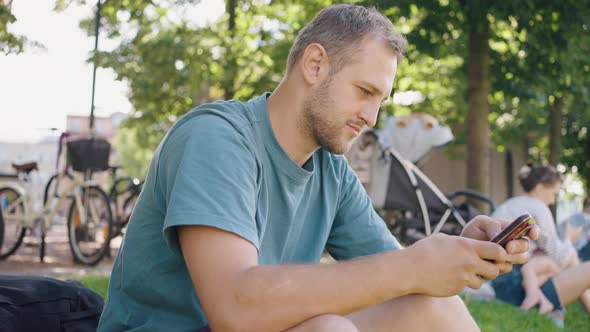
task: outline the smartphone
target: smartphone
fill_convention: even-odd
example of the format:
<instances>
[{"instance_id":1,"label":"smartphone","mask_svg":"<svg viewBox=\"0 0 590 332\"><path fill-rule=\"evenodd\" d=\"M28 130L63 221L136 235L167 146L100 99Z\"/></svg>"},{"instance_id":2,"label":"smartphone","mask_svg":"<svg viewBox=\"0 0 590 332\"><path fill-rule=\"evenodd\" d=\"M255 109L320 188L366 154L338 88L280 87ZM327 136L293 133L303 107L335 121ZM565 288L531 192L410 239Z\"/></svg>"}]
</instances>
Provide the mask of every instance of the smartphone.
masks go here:
<instances>
[{"instance_id":1,"label":"smartphone","mask_svg":"<svg viewBox=\"0 0 590 332\"><path fill-rule=\"evenodd\" d=\"M493 239L492 238L491 242L497 243L504 247L505 247L507 243L513 240L521 238L527 235L529 230L532 228L535 223L535 221L530 214L523 214L515 219L512 223Z\"/></svg>"}]
</instances>

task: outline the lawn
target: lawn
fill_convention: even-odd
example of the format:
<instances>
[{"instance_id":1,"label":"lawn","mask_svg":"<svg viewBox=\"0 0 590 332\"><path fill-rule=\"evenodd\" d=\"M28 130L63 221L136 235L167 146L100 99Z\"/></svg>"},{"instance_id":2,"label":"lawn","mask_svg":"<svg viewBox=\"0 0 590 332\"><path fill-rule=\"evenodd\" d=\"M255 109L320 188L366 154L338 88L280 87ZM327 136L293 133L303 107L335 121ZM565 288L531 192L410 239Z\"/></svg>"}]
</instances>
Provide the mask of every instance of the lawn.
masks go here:
<instances>
[{"instance_id":1,"label":"lawn","mask_svg":"<svg viewBox=\"0 0 590 332\"><path fill-rule=\"evenodd\" d=\"M568 306L566 316L565 329L559 329L554 326L550 319L539 315L533 311L527 312L506 304L476 300L468 298L464 300L481 328L483 332L527 331L544 332L567 332L590 331L590 318L582 306L579 302L574 303ZM85 276L75 278L87 287L95 291L105 298L107 293L108 278L101 276Z\"/></svg>"},{"instance_id":2,"label":"lawn","mask_svg":"<svg viewBox=\"0 0 590 332\"><path fill-rule=\"evenodd\" d=\"M584 309L580 302L573 303L566 307L566 314L565 329L558 329L548 317L539 315L534 311L526 312L510 305L497 302L490 302L486 301L465 299L466 304L479 325L482 331L487 332L521 331L558 332L566 332L590 331L590 318Z\"/></svg>"}]
</instances>

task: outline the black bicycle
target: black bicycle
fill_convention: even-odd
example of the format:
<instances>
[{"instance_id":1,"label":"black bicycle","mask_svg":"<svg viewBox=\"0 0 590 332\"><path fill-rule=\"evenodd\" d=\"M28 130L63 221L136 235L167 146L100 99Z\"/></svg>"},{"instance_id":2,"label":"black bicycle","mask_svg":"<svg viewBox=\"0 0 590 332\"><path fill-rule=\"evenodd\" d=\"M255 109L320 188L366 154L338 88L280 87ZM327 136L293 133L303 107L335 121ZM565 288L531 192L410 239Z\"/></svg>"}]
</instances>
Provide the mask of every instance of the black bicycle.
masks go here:
<instances>
[{"instance_id":1,"label":"black bicycle","mask_svg":"<svg viewBox=\"0 0 590 332\"><path fill-rule=\"evenodd\" d=\"M125 231L130 218L144 183L140 179L128 176L117 176L117 170L122 167L116 165L110 165L109 168L111 172L111 187L109 191L109 196L111 203L111 208L113 212L113 230L111 240L119 236L124 236Z\"/></svg>"}]
</instances>

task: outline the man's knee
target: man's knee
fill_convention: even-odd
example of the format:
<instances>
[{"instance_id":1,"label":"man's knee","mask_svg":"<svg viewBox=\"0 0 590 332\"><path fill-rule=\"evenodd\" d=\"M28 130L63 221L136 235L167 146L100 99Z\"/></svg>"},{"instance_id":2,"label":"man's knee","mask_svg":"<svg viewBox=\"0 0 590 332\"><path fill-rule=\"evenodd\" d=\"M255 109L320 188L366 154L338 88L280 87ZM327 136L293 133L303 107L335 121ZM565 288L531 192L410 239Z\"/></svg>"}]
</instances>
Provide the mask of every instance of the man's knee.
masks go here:
<instances>
[{"instance_id":1,"label":"man's knee","mask_svg":"<svg viewBox=\"0 0 590 332\"><path fill-rule=\"evenodd\" d=\"M458 327L457 325L461 326L461 331L479 331L479 328L477 324L474 320L466 306L459 296L455 296L442 298L422 296L420 300L424 302L424 306L433 316L437 318L437 321L445 327L440 329L440 331L447 330L451 331Z\"/></svg>"},{"instance_id":2,"label":"man's knee","mask_svg":"<svg viewBox=\"0 0 590 332\"><path fill-rule=\"evenodd\" d=\"M324 314L312 318L300 324L293 329L289 330L289 332L293 331L294 332L327 332L331 331L354 332L359 332L355 325L348 319L344 317L338 315L328 314Z\"/></svg>"},{"instance_id":3,"label":"man's knee","mask_svg":"<svg viewBox=\"0 0 590 332\"><path fill-rule=\"evenodd\" d=\"M429 317L429 319L422 322L435 328L439 331L479 331L479 329L461 298L457 296L442 298L419 295L412 295L408 300L414 304L410 306L416 309L416 313L421 317Z\"/></svg>"}]
</instances>

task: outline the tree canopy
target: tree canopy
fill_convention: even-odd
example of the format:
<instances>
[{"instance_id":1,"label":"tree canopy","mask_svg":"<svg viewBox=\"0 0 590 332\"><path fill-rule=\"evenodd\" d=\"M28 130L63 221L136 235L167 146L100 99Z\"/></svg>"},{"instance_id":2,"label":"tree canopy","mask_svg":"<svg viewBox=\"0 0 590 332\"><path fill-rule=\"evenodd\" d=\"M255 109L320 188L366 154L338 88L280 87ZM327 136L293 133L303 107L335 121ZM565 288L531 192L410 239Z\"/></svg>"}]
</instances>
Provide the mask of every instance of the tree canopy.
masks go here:
<instances>
[{"instance_id":1,"label":"tree canopy","mask_svg":"<svg viewBox=\"0 0 590 332\"><path fill-rule=\"evenodd\" d=\"M589 178L588 156L590 149L587 132L590 119L588 81L590 66L588 62L590 1L564 0L560 1L408 0L354 1L375 6L382 11L409 40L408 56L401 61L394 85L394 93L420 92L424 101L412 105L388 104L382 110L391 113L420 112L431 113L453 128L459 144L468 144L468 157L474 161L469 168L475 169L471 187L479 188L486 156L477 151L491 147L502 151L517 143L528 148L531 162L558 161ZM197 4L197 0L124 1L102 1L101 33L119 42L115 50L99 52L90 60L114 70L119 79L129 82L131 90L129 98L136 111L126 123L122 135L135 134L137 147L151 152L172 122L202 102L228 97L246 99L273 89L282 77L290 45L299 29L322 8L338 1L284 0L225 0L226 14L212 23L194 22L186 12ZM93 34L94 17L90 15L80 26ZM57 0L56 8L64 8L74 0Z\"/></svg>"}]
</instances>

